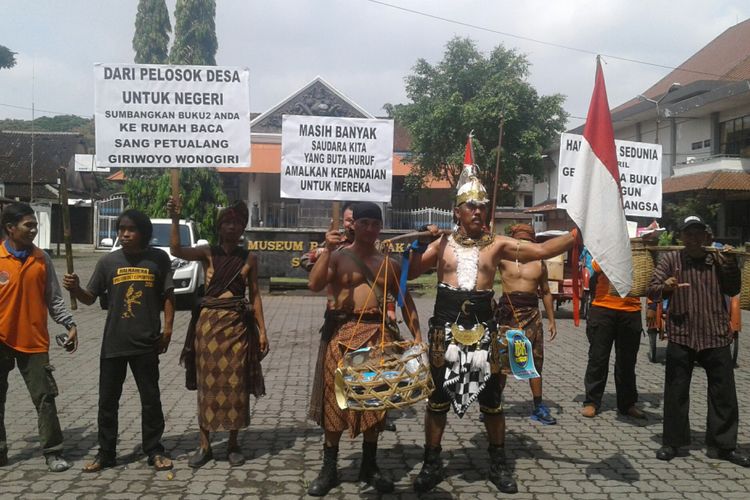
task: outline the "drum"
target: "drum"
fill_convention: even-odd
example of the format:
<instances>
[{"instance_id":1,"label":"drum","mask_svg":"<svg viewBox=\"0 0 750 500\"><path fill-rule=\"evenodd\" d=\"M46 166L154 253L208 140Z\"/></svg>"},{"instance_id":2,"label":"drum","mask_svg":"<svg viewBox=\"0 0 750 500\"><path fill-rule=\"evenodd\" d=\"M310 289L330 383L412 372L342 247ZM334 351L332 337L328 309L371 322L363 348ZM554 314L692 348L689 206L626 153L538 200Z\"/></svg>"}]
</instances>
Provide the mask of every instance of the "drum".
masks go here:
<instances>
[{"instance_id":1,"label":"drum","mask_svg":"<svg viewBox=\"0 0 750 500\"><path fill-rule=\"evenodd\" d=\"M393 342L384 345L382 349L378 346L362 348L346 354L335 374L335 388L337 402L340 408L358 411L382 411L406 407L428 398L434 388L428 362L426 345L409 342Z\"/></svg>"}]
</instances>

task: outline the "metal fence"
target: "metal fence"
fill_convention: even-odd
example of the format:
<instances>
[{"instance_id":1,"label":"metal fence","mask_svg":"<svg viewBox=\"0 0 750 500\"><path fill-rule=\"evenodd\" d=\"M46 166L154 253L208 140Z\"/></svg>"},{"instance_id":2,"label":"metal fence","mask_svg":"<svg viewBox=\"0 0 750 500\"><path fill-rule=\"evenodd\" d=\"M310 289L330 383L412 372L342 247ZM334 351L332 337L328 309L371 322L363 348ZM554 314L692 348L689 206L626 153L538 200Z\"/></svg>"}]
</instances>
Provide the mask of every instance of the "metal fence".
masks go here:
<instances>
[{"instance_id":1,"label":"metal fence","mask_svg":"<svg viewBox=\"0 0 750 500\"><path fill-rule=\"evenodd\" d=\"M287 203L288 202L269 202L265 204L261 219L261 223L263 227L280 228L315 227L326 227L328 223L317 226L311 226L300 224L300 204L296 203ZM327 219L330 221L330 214Z\"/></svg>"},{"instance_id":2,"label":"metal fence","mask_svg":"<svg viewBox=\"0 0 750 500\"><path fill-rule=\"evenodd\" d=\"M442 229L448 229L452 227L453 223L453 211L435 208L422 208L424 209L404 210L387 210L386 217L386 224L389 229L403 229L410 230L417 229L428 224L433 224Z\"/></svg>"},{"instance_id":3,"label":"metal fence","mask_svg":"<svg viewBox=\"0 0 750 500\"><path fill-rule=\"evenodd\" d=\"M95 216L94 241L96 248L100 248L102 239L107 238L115 239L117 235L116 220L124 210L127 203L127 198L122 195L116 195L107 199L99 200L94 203L95 211Z\"/></svg>"},{"instance_id":4,"label":"metal fence","mask_svg":"<svg viewBox=\"0 0 750 500\"><path fill-rule=\"evenodd\" d=\"M263 227L278 228L326 228L330 225L331 217L331 203L309 202L302 200L298 203L290 202L269 202L264 205L261 218ZM413 230L428 224L434 224L443 229L447 229L453 226L453 211L435 208L428 208L409 210L396 210L386 207L384 214L384 228L391 229Z\"/></svg>"}]
</instances>

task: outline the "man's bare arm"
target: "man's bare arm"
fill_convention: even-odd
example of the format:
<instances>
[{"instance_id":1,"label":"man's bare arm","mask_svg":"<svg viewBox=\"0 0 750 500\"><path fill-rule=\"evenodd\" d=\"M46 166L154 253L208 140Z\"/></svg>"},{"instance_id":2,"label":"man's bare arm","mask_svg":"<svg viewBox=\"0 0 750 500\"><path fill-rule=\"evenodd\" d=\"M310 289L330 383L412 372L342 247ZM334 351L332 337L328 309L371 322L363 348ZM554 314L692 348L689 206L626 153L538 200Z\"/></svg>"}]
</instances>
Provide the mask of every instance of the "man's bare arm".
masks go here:
<instances>
[{"instance_id":1,"label":"man's bare arm","mask_svg":"<svg viewBox=\"0 0 750 500\"><path fill-rule=\"evenodd\" d=\"M408 279L415 279L436 266L440 245L442 241L442 237L429 244L426 251L422 253L412 250L410 255Z\"/></svg>"},{"instance_id":2,"label":"man's bare arm","mask_svg":"<svg viewBox=\"0 0 750 500\"><path fill-rule=\"evenodd\" d=\"M548 274L546 265L542 261L542 274L539 281L539 285L542 295L542 300L546 315L548 319L550 335L550 340L554 340L557 334L556 325L554 315L553 299L548 282Z\"/></svg>"},{"instance_id":3,"label":"man's bare arm","mask_svg":"<svg viewBox=\"0 0 750 500\"><path fill-rule=\"evenodd\" d=\"M79 277L74 273L69 274L65 274L63 278L63 287L67 290L79 301L87 305L93 304L96 300L96 296L86 289L81 287Z\"/></svg>"},{"instance_id":4,"label":"man's bare arm","mask_svg":"<svg viewBox=\"0 0 750 500\"><path fill-rule=\"evenodd\" d=\"M523 263L550 258L568 251L573 245L577 238L577 228L574 231L548 240L541 244L518 240L504 236L496 236L496 242L494 259L496 264L503 259L515 261L516 260Z\"/></svg>"},{"instance_id":5,"label":"man's bare arm","mask_svg":"<svg viewBox=\"0 0 750 500\"><path fill-rule=\"evenodd\" d=\"M396 291L395 296L399 293L403 293L404 299L404 304L401 309L402 315L406 323L408 328L417 343L421 343L422 341L418 315L413 299L408 289L400 290L400 282L401 266L396 260L391 258L392 268L391 266L388 278L389 283L396 283L395 286L388 285L391 292Z\"/></svg>"}]
</instances>

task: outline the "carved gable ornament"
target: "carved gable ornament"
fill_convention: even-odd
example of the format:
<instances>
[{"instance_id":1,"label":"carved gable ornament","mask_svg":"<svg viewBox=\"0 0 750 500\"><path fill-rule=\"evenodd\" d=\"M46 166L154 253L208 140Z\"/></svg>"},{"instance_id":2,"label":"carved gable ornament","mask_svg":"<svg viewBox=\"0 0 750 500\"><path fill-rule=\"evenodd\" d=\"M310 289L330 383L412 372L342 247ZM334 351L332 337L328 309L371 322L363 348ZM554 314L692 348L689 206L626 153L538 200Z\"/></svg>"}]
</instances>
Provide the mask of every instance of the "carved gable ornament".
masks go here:
<instances>
[{"instance_id":1,"label":"carved gable ornament","mask_svg":"<svg viewBox=\"0 0 750 500\"><path fill-rule=\"evenodd\" d=\"M374 118L372 115L345 96L319 76L302 89L273 108L259 116L251 124L252 133L262 133L281 134L282 115L304 115L361 118Z\"/></svg>"}]
</instances>

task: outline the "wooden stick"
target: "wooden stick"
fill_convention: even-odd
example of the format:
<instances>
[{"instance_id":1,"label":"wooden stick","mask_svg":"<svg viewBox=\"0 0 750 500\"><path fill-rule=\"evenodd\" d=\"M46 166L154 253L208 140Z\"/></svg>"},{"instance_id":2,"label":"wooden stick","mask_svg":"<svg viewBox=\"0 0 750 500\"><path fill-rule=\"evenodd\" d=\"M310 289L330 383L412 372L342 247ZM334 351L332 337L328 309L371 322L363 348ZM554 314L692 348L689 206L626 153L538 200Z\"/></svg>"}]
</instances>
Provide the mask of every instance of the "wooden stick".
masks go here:
<instances>
[{"instance_id":1,"label":"wooden stick","mask_svg":"<svg viewBox=\"0 0 750 500\"><path fill-rule=\"evenodd\" d=\"M74 270L71 235L70 217L68 203L67 178L67 169L62 166L58 168L58 174L60 177L60 190L61 210L63 222L63 233L66 256L67 273L72 274ZM70 296L70 304L71 310L77 310L77 300L71 291Z\"/></svg>"},{"instance_id":2,"label":"wooden stick","mask_svg":"<svg viewBox=\"0 0 750 500\"><path fill-rule=\"evenodd\" d=\"M433 234L429 231L419 231L415 232L411 232L396 236L392 238L383 241L382 244L385 245L391 245L396 242L399 242L405 240L412 240L417 238L430 236ZM449 234L453 231L445 229L440 231L438 235Z\"/></svg>"},{"instance_id":3,"label":"wooden stick","mask_svg":"<svg viewBox=\"0 0 750 500\"><path fill-rule=\"evenodd\" d=\"M746 256L750 255L750 252L741 250L736 248L729 250L724 250L711 246L709 247L703 247L706 252L719 253L729 253L733 254ZM645 249L654 252L659 252L676 251L683 250L685 246L674 245L669 246L646 246Z\"/></svg>"},{"instance_id":4,"label":"wooden stick","mask_svg":"<svg viewBox=\"0 0 750 500\"><path fill-rule=\"evenodd\" d=\"M178 212L181 213L182 207L181 208L180 191L180 169L176 168L170 168L171 192L174 203L178 206Z\"/></svg>"},{"instance_id":5,"label":"wooden stick","mask_svg":"<svg viewBox=\"0 0 750 500\"><path fill-rule=\"evenodd\" d=\"M333 201L332 206L332 224L331 228L334 230L339 230L339 222L341 211L340 201Z\"/></svg>"},{"instance_id":6,"label":"wooden stick","mask_svg":"<svg viewBox=\"0 0 750 500\"><path fill-rule=\"evenodd\" d=\"M499 172L500 167L501 149L503 136L504 120L504 114L501 114L500 119L499 132L498 147L494 180L492 199L492 204L490 208L490 219L489 223L490 233L494 235L494 225L496 204Z\"/></svg>"}]
</instances>

